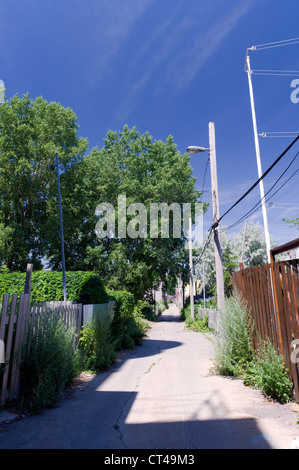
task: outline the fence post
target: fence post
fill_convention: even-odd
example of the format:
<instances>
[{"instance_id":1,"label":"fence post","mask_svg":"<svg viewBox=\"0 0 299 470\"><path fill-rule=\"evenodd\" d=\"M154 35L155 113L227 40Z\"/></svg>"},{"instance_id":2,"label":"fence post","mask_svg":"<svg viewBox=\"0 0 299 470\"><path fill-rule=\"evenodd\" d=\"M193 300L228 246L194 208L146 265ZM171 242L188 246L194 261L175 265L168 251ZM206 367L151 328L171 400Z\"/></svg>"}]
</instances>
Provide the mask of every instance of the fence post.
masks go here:
<instances>
[{"instance_id":1,"label":"fence post","mask_svg":"<svg viewBox=\"0 0 299 470\"><path fill-rule=\"evenodd\" d=\"M33 264L27 264L26 273L25 286L24 290L24 294L31 294L31 281L33 268Z\"/></svg>"},{"instance_id":2,"label":"fence post","mask_svg":"<svg viewBox=\"0 0 299 470\"><path fill-rule=\"evenodd\" d=\"M10 392L10 399L18 399L20 390L20 366L23 358L25 342L27 337L29 323L30 313L30 294L21 294L19 302L19 309L17 317L17 321L15 337L14 355L14 359L12 368L12 372Z\"/></svg>"},{"instance_id":3,"label":"fence post","mask_svg":"<svg viewBox=\"0 0 299 470\"><path fill-rule=\"evenodd\" d=\"M275 264L275 255L270 250L270 258L271 264L270 268L271 272L270 278L271 280L271 284L273 299L275 314L278 332L279 341L280 345L280 352L283 358L284 358L284 351L282 335L281 322L279 311L279 308L277 292L277 286L274 268L275 270L274 262Z\"/></svg>"}]
</instances>

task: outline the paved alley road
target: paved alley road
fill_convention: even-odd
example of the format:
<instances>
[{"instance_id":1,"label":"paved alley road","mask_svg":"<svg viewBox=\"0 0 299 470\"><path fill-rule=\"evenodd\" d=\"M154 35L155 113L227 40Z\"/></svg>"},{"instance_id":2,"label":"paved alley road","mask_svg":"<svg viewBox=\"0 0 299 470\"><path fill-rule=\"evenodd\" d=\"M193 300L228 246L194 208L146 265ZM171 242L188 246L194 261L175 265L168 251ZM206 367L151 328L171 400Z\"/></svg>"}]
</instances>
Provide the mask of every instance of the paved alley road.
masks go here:
<instances>
[{"instance_id":1,"label":"paved alley road","mask_svg":"<svg viewBox=\"0 0 299 470\"><path fill-rule=\"evenodd\" d=\"M171 305L154 325L143 345L132 351L123 353L119 362L109 370L95 376L81 389L76 390L74 396L63 401L58 408L46 410L40 415L11 423L5 432L0 434L0 449L238 449L268 449L291 448L292 440L299 435L296 413L292 412L289 405L281 405L267 402L258 391L245 387L240 380L233 380L211 374L213 346L210 336L185 330L175 306Z\"/></svg>"}]
</instances>

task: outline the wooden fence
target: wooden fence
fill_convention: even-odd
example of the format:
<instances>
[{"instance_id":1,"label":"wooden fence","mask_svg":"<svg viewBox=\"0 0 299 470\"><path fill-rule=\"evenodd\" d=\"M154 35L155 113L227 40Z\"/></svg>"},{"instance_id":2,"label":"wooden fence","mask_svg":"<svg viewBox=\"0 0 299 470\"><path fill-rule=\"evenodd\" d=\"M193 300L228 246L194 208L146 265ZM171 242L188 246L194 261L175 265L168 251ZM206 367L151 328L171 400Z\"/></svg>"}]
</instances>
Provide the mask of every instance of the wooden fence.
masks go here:
<instances>
[{"instance_id":1,"label":"wooden fence","mask_svg":"<svg viewBox=\"0 0 299 470\"><path fill-rule=\"evenodd\" d=\"M63 302L45 303L32 306L30 303L30 294L22 294L19 296L16 294L4 294L1 311L0 322L0 340L4 342L5 348L5 365L0 364L0 407L4 404L6 400L18 399L20 392L20 365L22 361L24 352L24 347L32 332L33 326L40 316L50 314L53 310L59 311L67 325L74 327L76 334L81 330L83 319L83 309L81 304L74 304L68 301L66 306Z\"/></svg>"},{"instance_id":2,"label":"wooden fence","mask_svg":"<svg viewBox=\"0 0 299 470\"><path fill-rule=\"evenodd\" d=\"M109 303L101 304L91 304L83 305L83 326L87 325L92 319L98 316L102 317L103 316L110 316L112 315L114 311L115 303L114 301L109 301Z\"/></svg>"},{"instance_id":3,"label":"wooden fence","mask_svg":"<svg viewBox=\"0 0 299 470\"><path fill-rule=\"evenodd\" d=\"M83 308L82 304L78 304L75 302L70 301L64 302L56 302L45 302L34 305L35 304L31 304L29 335L30 335L33 326L36 319L44 315L50 315L54 312L58 312L61 316L66 325L73 328L76 334L80 334L79 333L83 324Z\"/></svg>"},{"instance_id":4,"label":"wooden fence","mask_svg":"<svg viewBox=\"0 0 299 470\"><path fill-rule=\"evenodd\" d=\"M262 339L270 339L276 350L280 352L289 371L289 375L294 384L295 399L299 403L299 364L291 360L291 356L294 351L292 341L299 338L299 260L294 260L279 262L275 262L274 257L272 252L272 263L267 265L246 269L241 269L239 272L233 273L233 282L234 288L238 290L246 301L250 309L254 322L256 331ZM257 334L253 339L255 348L257 344ZM277 253L282 251L275 250Z\"/></svg>"}]
</instances>

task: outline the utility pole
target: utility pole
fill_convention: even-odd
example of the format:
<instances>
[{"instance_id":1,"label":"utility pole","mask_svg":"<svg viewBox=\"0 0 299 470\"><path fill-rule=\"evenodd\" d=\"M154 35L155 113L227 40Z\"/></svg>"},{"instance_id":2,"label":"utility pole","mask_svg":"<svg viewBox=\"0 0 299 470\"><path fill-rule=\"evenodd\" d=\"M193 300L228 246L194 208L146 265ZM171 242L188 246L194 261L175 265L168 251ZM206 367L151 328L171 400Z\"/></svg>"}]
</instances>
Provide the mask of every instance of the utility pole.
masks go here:
<instances>
[{"instance_id":1,"label":"utility pole","mask_svg":"<svg viewBox=\"0 0 299 470\"><path fill-rule=\"evenodd\" d=\"M212 195L213 217L213 227L214 237L215 257L216 277L217 293L217 305L219 311L223 310L225 301L224 298L224 279L223 274L222 253L219 234L219 227L218 223L219 217L218 181L217 178L216 151L215 136L215 127L214 122L209 122L209 135L210 157L211 185Z\"/></svg>"},{"instance_id":2,"label":"utility pole","mask_svg":"<svg viewBox=\"0 0 299 470\"><path fill-rule=\"evenodd\" d=\"M251 106L252 116L254 135L256 155L259 179L262 175L260 151L258 135L256 117L254 101L252 82L251 78L252 72L250 65L250 61L248 52L247 50L246 60L249 89ZM264 187L262 178L259 183L262 208L265 236L267 255L269 265L271 262L270 254L271 248L270 238L265 200Z\"/></svg>"},{"instance_id":3,"label":"utility pole","mask_svg":"<svg viewBox=\"0 0 299 470\"><path fill-rule=\"evenodd\" d=\"M193 283L193 268L192 249L192 220L190 215L189 220L189 261L190 281L190 297L191 315L193 322L194 320L194 302Z\"/></svg>"}]
</instances>

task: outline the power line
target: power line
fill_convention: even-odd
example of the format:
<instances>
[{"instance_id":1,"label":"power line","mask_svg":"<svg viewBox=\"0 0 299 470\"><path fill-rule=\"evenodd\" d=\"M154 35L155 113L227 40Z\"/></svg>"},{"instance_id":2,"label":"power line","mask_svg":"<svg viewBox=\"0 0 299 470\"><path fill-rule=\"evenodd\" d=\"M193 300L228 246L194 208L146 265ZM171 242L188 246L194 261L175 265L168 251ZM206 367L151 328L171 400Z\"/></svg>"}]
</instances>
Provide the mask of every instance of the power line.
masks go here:
<instances>
[{"instance_id":1,"label":"power line","mask_svg":"<svg viewBox=\"0 0 299 470\"><path fill-rule=\"evenodd\" d=\"M297 44L299 43L299 38L295 38L291 39L279 41L253 46L247 49L251 50L255 50L256 51L266 49L279 47Z\"/></svg>"},{"instance_id":2,"label":"power line","mask_svg":"<svg viewBox=\"0 0 299 470\"><path fill-rule=\"evenodd\" d=\"M265 70L251 69L251 73L255 75L261 75L280 76L299 76L299 71L293 70L288 71L280 70Z\"/></svg>"},{"instance_id":3,"label":"power line","mask_svg":"<svg viewBox=\"0 0 299 470\"><path fill-rule=\"evenodd\" d=\"M274 167L283 157L292 147L297 141L299 138L299 134L294 140L282 153L273 163L250 188L246 191L246 193L242 196L215 222L212 226L212 228L214 228L219 225L220 221L237 205L258 185L262 179L266 178L265 177Z\"/></svg>"},{"instance_id":4,"label":"power line","mask_svg":"<svg viewBox=\"0 0 299 470\"><path fill-rule=\"evenodd\" d=\"M226 229L226 230L230 229L234 227L240 223L246 218L254 213L259 209L262 204L262 200L258 200L260 201L249 211L236 222L227 228ZM299 152L298 152L292 161L288 166L286 169L267 192L265 196L269 194L279 181L286 172L297 157L299 153ZM281 190L285 185L299 170L298 168L285 183L273 194L267 199L265 199L265 203Z\"/></svg>"},{"instance_id":5,"label":"power line","mask_svg":"<svg viewBox=\"0 0 299 470\"><path fill-rule=\"evenodd\" d=\"M237 221L225 229L225 230L229 230L233 228L246 219L247 217L252 215L259 210L261 205L262 205L262 201L260 200L249 212L244 215ZM267 199L266 198L265 203L269 200L281 190L287 183L289 181L298 173L299 169L299 167L272 195ZM266 194L267 195L273 188L277 183L281 177L280 177ZM259 207L256 208L257 204Z\"/></svg>"},{"instance_id":6,"label":"power line","mask_svg":"<svg viewBox=\"0 0 299 470\"><path fill-rule=\"evenodd\" d=\"M210 242L211 237L212 233L212 227L211 227L208 232L208 236L205 243L203 247L200 255L196 260L196 264L198 264L203 256L204 253L206 248Z\"/></svg>"},{"instance_id":7,"label":"power line","mask_svg":"<svg viewBox=\"0 0 299 470\"><path fill-rule=\"evenodd\" d=\"M288 203L280 202L278 203L272 203L274 207L277 206L293 206L289 208L299 208L299 204L292 203Z\"/></svg>"},{"instance_id":8,"label":"power line","mask_svg":"<svg viewBox=\"0 0 299 470\"><path fill-rule=\"evenodd\" d=\"M263 132L258 135L264 138L267 137L277 137L281 138L284 137L293 138L294 136L299 134L299 132L285 131L281 131L283 132Z\"/></svg>"}]
</instances>

